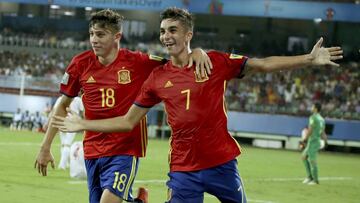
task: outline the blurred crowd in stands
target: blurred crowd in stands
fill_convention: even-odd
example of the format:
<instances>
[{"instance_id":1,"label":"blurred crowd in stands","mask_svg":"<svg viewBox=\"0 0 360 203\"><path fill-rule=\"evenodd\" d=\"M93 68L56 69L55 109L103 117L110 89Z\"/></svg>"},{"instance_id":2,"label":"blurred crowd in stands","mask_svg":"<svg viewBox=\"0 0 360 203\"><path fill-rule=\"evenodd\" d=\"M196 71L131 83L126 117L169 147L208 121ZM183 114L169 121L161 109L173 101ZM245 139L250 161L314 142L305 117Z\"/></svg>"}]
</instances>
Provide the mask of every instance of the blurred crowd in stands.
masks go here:
<instances>
[{"instance_id":1,"label":"blurred crowd in stands","mask_svg":"<svg viewBox=\"0 0 360 203\"><path fill-rule=\"evenodd\" d=\"M318 101L323 104L323 112L324 116L333 118L352 119L360 120L360 81L359 62L341 62L341 68L330 67L320 68L310 67L289 72L266 74L258 74L247 77L241 80L234 80L229 83L226 95L229 110L263 113L290 114L294 115L307 116L313 102ZM14 33L9 30L5 29L0 34L0 45L8 45L17 47L22 51L0 50L0 76L17 76L25 74L28 78L35 77L39 77L50 78L58 82L61 78L67 65L71 61L71 56L66 55L66 49L76 50L76 53L90 48L88 41L84 40L78 40L69 36L69 32L60 39L51 34L36 35L20 33ZM121 46L134 50L138 50L158 55L165 56L165 52L156 38L149 42L135 42L125 41ZM195 43L193 47L212 48L217 47L225 51L232 51L220 42L216 42L208 41L203 39ZM57 49L60 51L53 54L49 54L45 51L40 54L22 50L22 47L38 47L50 49ZM280 53L273 53L275 49L270 49L270 53L260 53L260 55L276 55ZM299 49L295 49L295 52L289 54L298 54ZM263 46L280 47L277 45L265 45ZM236 46L250 46L245 43Z\"/></svg>"},{"instance_id":2,"label":"blurred crowd in stands","mask_svg":"<svg viewBox=\"0 0 360 203\"><path fill-rule=\"evenodd\" d=\"M12 120L12 122L10 126L10 130L24 130L26 129L32 131L43 132L43 126L47 124L48 116L51 110L50 105L47 105L48 109L46 109L42 112L37 111L34 113L30 113L28 109L23 112L19 107L17 110L14 114Z\"/></svg>"}]
</instances>

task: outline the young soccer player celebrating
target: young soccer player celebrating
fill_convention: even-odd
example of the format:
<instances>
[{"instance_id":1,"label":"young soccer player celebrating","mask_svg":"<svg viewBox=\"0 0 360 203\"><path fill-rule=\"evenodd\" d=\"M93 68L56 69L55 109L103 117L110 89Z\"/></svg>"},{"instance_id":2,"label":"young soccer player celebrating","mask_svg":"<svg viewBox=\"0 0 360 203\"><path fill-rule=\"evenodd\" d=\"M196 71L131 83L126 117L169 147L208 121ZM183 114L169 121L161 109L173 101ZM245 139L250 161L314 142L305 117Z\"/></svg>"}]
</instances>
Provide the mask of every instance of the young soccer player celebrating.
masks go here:
<instances>
[{"instance_id":1,"label":"young soccer player celebrating","mask_svg":"<svg viewBox=\"0 0 360 203\"><path fill-rule=\"evenodd\" d=\"M213 64L213 74L207 78L198 78L194 73L194 69L186 69L190 44L193 34L193 16L185 10L176 8L168 8L161 15L160 40L166 48L171 58L167 64L154 70L144 84L138 96L126 115L114 118L99 120L83 120L75 115L70 115L66 118L56 117L53 125L63 131L75 131L83 129L104 132L127 132L133 128L149 110L153 106L163 100L168 117L168 122L172 130L171 141L171 148L169 156L170 164L169 180L167 184L169 188L169 202L183 202L199 203L203 202L204 192L214 195L222 202L246 202L245 193L238 169L236 157L241 153L240 147L228 132L224 96L227 81L233 78L240 78L251 73L260 72L267 72L290 69L312 65L323 65L327 64L338 65L330 61L342 58L342 51L340 47L321 48L322 38L317 42L310 54L288 57L270 57L262 59L250 58L243 56L212 51L207 52Z\"/></svg>"},{"instance_id":2,"label":"young soccer player celebrating","mask_svg":"<svg viewBox=\"0 0 360 203\"><path fill-rule=\"evenodd\" d=\"M85 118L90 120L108 118L124 115L128 111L143 83L154 68L164 63L162 58L138 52L133 52L126 49L120 49L121 28L123 16L107 8L92 15L89 25L89 33L92 50L86 51L74 57L67 68L61 83L60 92L63 94L59 102L54 108L53 115L66 116L66 108L82 89L83 93L82 99L85 111ZM89 203L119 203L123 201L133 201L132 186L138 167L138 158L145 156L147 143L146 118L142 117L132 130L122 133L109 133L90 131L85 131L84 144L84 151L86 167L88 178ZM46 176L48 162L54 168L54 159L50 151L52 142L58 130L50 126L47 131L34 165L42 175ZM192 62L192 58L200 64L202 74L211 67L211 62L206 60L208 56L201 50L197 50L195 55L189 56L188 61ZM204 68L207 63L208 69ZM141 200L146 202L145 198Z\"/></svg>"}]
</instances>

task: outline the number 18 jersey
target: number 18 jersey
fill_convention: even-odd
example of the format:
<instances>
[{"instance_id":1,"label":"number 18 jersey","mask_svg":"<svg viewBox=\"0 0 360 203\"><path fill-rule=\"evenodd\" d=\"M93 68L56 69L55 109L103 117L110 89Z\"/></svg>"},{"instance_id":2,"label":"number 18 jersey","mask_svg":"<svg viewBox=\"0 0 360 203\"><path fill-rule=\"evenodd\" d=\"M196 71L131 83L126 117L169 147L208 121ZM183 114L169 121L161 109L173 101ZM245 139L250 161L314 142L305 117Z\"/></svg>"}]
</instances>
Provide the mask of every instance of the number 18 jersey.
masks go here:
<instances>
[{"instance_id":1,"label":"number 18 jersey","mask_svg":"<svg viewBox=\"0 0 360 203\"><path fill-rule=\"evenodd\" d=\"M91 120L108 118L125 115L132 104L142 85L153 69L163 63L161 58L137 52L133 52L125 49L120 49L115 61L107 66L101 65L92 51L87 51L74 57L71 63L68 67L61 83L60 92L70 97L76 97L78 94L81 89L83 93L82 99L85 111L85 118ZM90 159L108 156L121 155L131 155L140 157L145 156L147 142L146 119L145 117L130 133L107 133L86 131L84 139L84 149L85 159Z\"/></svg>"}]
</instances>

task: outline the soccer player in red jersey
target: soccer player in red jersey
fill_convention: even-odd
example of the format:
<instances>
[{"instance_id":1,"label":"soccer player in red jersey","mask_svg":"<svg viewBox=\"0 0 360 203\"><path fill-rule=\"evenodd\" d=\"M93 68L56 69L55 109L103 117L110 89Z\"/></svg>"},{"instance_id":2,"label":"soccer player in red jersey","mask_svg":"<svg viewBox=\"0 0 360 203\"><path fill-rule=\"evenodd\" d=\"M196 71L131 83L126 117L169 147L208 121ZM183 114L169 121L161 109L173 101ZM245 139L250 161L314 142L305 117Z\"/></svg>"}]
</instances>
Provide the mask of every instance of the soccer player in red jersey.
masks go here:
<instances>
[{"instance_id":1,"label":"soccer player in red jersey","mask_svg":"<svg viewBox=\"0 0 360 203\"><path fill-rule=\"evenodd\" d=\"M91 18L89 28L90 42L93 50L86 51L74 57L68 66L61 82L60 91L63 95L59 103L54 108L54 115L65 116L66 110L73 98L77 96L81 89L83 93L82 98L85 110L85 118L90 120L114 117L124 115L132 104L142 85L154 68L164 63L162 58L138 52L133 52L126 49L120 49L122 15L110 10L103 10L94 14ZM147 141L146 118L142 117L131 131L122 133L109 133L90 131L85 131L84 146L85 159L88 178L89 202L94 203L100 202L105 203L119 203L123 200L132 201L132 186L138 167L138 158L145 156ZM35 162L35 166L42 175L46 176L48 162L54 169L54 159L50 151L52 141L57 132L56 128L50 127L47 131L40 150ZM210 60L206 61L207 57L206 53L199 49L194 56L190 56L190 64L194 60L200 62L201 73L204 73L205 65L211 64Z\"/></svg>"},{"instance_id":2,"label":"soccer player in red jersey","mask_svg":"<svg viewBox=\"0 0 360 203\"><path fill-rule=\"evenodd\" d=\"M169 156L170 168L168 185L170 193L169 202L194 203L203 202L204 192L214 195L222 202L246 202L244 190L237 166L236 158L241 152L240 148L236 141L232 138L227 129L227 120L224 97L227 81L233 78L239 78L257 72L269 72L313 65L338 65L331 61L343 58L341 47L321 48L322 38L317 42L310 54L288 57L271 57L259 59L213 51L207 52L213 64L213 72L209 78L197 78L193 69L186 69L190 44L193 34L193 22L192 15L185 10L176 8L170 8L161 13L160 41L167 49L171 59L167 64L154 70L143 85L141 90L134 103L124 116L94 121L84 120L74 114L70 115L66 118L56 117L53 125L62 131L93 130L104 132L126 132L132 129L148 111L154 105L162 101L165 105L165 109L168 114L168 122L172 130L172 135L170 140L171 148Z\"/></svg>"}]
</instances>

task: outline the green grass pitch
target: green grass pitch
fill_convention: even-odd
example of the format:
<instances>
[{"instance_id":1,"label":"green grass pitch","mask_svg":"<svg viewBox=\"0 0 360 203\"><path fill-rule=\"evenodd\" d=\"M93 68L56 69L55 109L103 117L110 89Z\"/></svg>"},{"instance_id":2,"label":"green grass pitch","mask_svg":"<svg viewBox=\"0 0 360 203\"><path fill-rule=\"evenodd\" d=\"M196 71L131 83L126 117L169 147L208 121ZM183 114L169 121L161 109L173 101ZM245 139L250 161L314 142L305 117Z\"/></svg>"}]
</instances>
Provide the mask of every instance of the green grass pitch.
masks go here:
<instances>
[{"instance_id":1,"label":"green grass pitch","mask_svg":"<svg viewBox=\"0 0 360 203\"><path fill-rule=\"evenodd\" d=\"M320 185L312 186L305 185L301 183L305 173L300 157L300 152L293 151L262 149L249 146L243 146L243 153L238 159L240 173L244 182L246 194L249 202L263 203L268 202L284 203L339 202L351 203L360 202L360 154L350 154L322 152L319 156L319 163ZM0 128L0 203L7 203L78 203L87 202L88 193L85 181L74 180L69 178L69 171L55 170L50 169L47 177L40 176L34 168L34 162L43 134L24 131L10 131L6 128ZM137 178L134 187L144 186L149 189L149 203L163 203L166 199L166 183L168 168L167 157L169 146L168 141L154 139L150 139L149 142L147 158L141 160ZM59 161L59 138L56 137L52 149L55 159ZM206 194L204 202L209 203L220 202L215 198ZM76 140L81 140L83 136L77 135Z\"/></svg>"}]
</instances>

